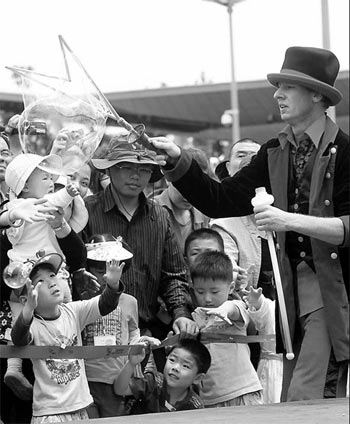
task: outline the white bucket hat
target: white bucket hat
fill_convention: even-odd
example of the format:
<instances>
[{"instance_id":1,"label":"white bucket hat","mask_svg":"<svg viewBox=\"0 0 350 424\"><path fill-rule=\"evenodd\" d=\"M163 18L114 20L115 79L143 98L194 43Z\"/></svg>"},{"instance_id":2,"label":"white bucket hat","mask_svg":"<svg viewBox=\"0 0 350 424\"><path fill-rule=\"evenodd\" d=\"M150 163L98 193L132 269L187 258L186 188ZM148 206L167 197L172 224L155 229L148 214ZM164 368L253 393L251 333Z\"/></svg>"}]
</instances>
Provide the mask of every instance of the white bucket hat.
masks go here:
<instances>
[{"instance_id":1,"label":"white bucket hat","mask_svg":"<svg viewBox=\"0 0 350 424\"><path fill-rule=\"evenodd\" d=\"M6 169L5 176L5 181L10 190L10 198L17 197L22 191L26 182L34 170L38 168L53 175L53 180L56 181L58 177L62 172L62 159L57 155L42 156L34 154L27 153L25 154L21 154L15 157L9 164Z\"/></svg>"}]
</instances>

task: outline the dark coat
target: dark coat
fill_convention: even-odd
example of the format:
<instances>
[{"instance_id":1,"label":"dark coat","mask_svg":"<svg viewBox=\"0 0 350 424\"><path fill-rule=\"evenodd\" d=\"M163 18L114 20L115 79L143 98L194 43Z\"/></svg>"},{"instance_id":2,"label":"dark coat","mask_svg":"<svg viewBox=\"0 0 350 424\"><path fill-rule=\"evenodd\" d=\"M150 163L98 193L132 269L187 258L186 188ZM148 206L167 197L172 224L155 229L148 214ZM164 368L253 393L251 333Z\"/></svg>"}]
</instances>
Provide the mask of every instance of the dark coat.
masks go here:
<instances>
[{"instance_id":1,"label":"dark coat","mask_svg":"<svg viewBox=\"0 0 350 424\"><path fill-rule=\"evenodd\" d=\"M326 131L317 150L311 181L309 208L309 215L321 217L338 217L343 221L345 232L344 242L340 247L315 239L311 239L312 253L324 304L331 341L337 361L347 360L349 356L349 307L347 294L349 283L349 216L350 212L349 189L349 137L328 119ZM221 184L212 180L200 171L199 167L184 150L176 167L166 172L166 176L192 204L206 215L214 218L247 215L252 213L251 199L255 196L255 188L264 186L268 192L273 194L275 201L274 206L286 211L288 206L287 192L289 155L289 143L282 147L278 139L272 139L263 145L251 163L234 176L223 180ZM291 334L293 337L296 319L291 269L285 246L285 233L281 232L276 235L279 246L279 259L282 282ZM279 342L277 347L280 352L281 345ZM276 330L279 336L279 324Z\"/></svg>"}]
</instances>

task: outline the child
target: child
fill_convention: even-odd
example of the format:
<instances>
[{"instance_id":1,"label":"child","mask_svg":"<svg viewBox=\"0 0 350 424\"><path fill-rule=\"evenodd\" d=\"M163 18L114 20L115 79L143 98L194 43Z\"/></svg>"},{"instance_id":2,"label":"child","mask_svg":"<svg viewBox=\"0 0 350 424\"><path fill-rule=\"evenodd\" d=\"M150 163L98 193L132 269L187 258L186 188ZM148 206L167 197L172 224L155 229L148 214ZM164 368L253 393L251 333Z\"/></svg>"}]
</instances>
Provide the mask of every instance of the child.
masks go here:
<instances>
[{"instance_id":1,"label":"child","mask_svg":"<svg viewBox=\"0 0 350 424\"><path fill-rule=\"evenodd\" d=\"M263 388L263 398L265 404L274 403L279 403L281 395L283 370L283 354L276 354L276 343L273 341L266 341L260 343L261 350L257 373ZM262 293L262 288L255 289L252 287L246 293L244 299L248 305L248 313L260 335L275 334L275 302L265 297Z\"/></svg>"},{"instance_id":2,"label":"child","mask_svg":"<svg viewBox=\"0 0 350 424\"><path fill-rule=\"evenodd\" d=\"M240 300L226 301L234 285L232 281L232 264L230 259L225 253L216 251L207 251L198 255L190 269L195 298L199 306L192 315L202 333L208 332L223 333L227 335L245 335L249 319L244 302ZM206 407L218 407L242 405L255 405L262 404L262 388L257 375L250 360L250 354L248 345L243 343L219 343L211 342L207 345L211 354L212 364L209 371L203 379L201 388L200 395Z\"/></svg>"},{"instance_id":3,"label":"child","mask_svg":"<svg viewBox=\"0 0 350 424\"><path fill-rule=\"evenodd\" d=\"M84 345L114 344L119 345L135 344L142 340L146 340L152 345L159 345L160 341L151 337L144 337L140 340L140 331L138 327L138 307L136 297L123 293L120 297L118 305L114 310L107 315L86 326L82 335ZM85 361L86 373L91 394L94 400L93 404L89 406L88 411L89 418L93 418L118 416L126 414L124 397L115 395L112 383L128 359L124 356L106 358L90 359ZM117 240L110 234L92 236L87 245L87 270L97 277L102 289L106 284L105 275L108 256L125 262L124 272L132 255L128 250L124 249L121 242Z\"/></svg>"},{"instance_id":4,"label":"child","mask_svg":"<svg viewBox=\"0 0 350 424\"><path fill-rule=\"evenodd\" d=\"M61 169L61 159L55 155L49 155L44 157L34 154L20 154L13 159L6 169L5 179L10 191L10 200L8 204L10 218L14 215L13 210L25 200L46 198L51 206L66 208L79 193L76 187L72 184L54 193L54 183L57 179ZM12 246L7 252L10 262L19 262L36 261L39 254L44 254L50 252L55 252L63 255L55 234L61 227L54 229L44 220L29 222L22 221L11 224L10 228L5 231ZM21 358L8 358L8 369L5 375L6 384L13 389L20 384L24 387L23 393L29 393L30 387L26 383L21 371ZM69 277L68 272L61 266L62 286L65 281L64 299L66 302L72 300ZM86 209L81 198L83 210L78 225L74 226L75 231L81 231L86 224L88 217ZM10 306L12 310L18 300L12 293ZM16 311L12 311L14 316Z\"/></svg>"},{"instance_id":5,"label":"child","mask_svg":"<svg viewBox=\"0 0 350 424\"><path fill-rule=\"evenodd\" d=\"M200 253L210 251L215 251L224 252L224 244L223 240L221 236L217 231L210 228L200 228L202 229L195 230L188 236L185 242L185 258L188 268L188 273L187 280L189 281L190 287L189 289L192 297L192 302L195 306L196 300L193 291L193 287L191 281L191 275L189 271L196 258ZM230 298L240 299L239 295L236 292L234 288L230 294ZM237 276L237 272L233 271L232 281L236 281Z\"/></svg>"},{"instance_id":6,"label":"child","mask_svg":"<svg viewBox=\"0 0 350 424\"><path fill-rule=\"evenodd\" d=\"M209 369L211 362L210 354L207 348L201 343L194 339L181 339L179 343L170 350L162 373L153 370L150 373L146 368L143 379L133 378L134 369L142 361L145 356L145 348L142 354L138 355L129 354L129 359L114 382L114 390L119 395L133 395L137 401L136 408L139 413L160 412L169 412L203 408L203 404L200 398L192 386L199 384Z\"/></svg>"},{"instance_id":7,"label":"child","mask_svg":"<svg viewBox=\"0 0 350 424\"><path fill-rule=\"evenodd\" d=\"M33 344L39 346L59 346L63 349L69 346L82 346L81 331L86 325L94 321L102 315L106 315L116 308L123 288L119 281L124 265L112 260L109 264L106 275L107 285L102 294L89 300L63 304L63 294L58 285L57 274L62 263L62 257L56 253L52 253L38 260L33 266L27 283L20 295L20 299L24 306L13 326L11 335L13 343L18 346ZM33 414L32 423L57 422L87 419L86 407L92 402L85 373L84 361L80 359L32 359L35 378L33 400Z\"/></svg>"},{"instance_id":8,"label":"child","mask_svg":"<svg viewBox=\"0 0 350 424\"><path fill-rule=\"evenodd\" d=\"M54 194L54 183L57 179L61 168L61 159L55 155L51 155L43 157L35 154L21 154L14 158L8 166L6 170L5 179L10 191L10 199L47 198L50 204L59 207L66 208L71 202L73 198L79 194L77 188L72 184L59 191ZM8 253L10 260L24 262L28 260L35 259L35 250L33 256L33 246L46 252L56 252L62 254L57 242L54 231L46 222L37 222L32 224L26 223L17 227L12 226L7 232L8 237L12 245L12 249ZM77 232L81 231L87 223L88 216L86 211L85 217L81 219L80 228L72 228ZM12 201L12 206L16 205L16 201Z\"/></svg>"},{"instance_id":9,"label":"child","mask_svg":"<svg viewBox=\"0 0 350 424\"><path fill-rule=\"evenodd\" d=\"M204 251L214 250L217 251L224 251L224 244L220 234L216 231L209 228L200 228L193 231L186 238L184 246L184 256L187 267L187 283L185 283L188 291L190 295L187 301L189 306L192 308L196 303L190 276L189 269L198 254ZM160 297L158 297L159 306L158 318L164 322L169 323L171 319L167 311L164 303Z\"/></svg>"}]
</instances>

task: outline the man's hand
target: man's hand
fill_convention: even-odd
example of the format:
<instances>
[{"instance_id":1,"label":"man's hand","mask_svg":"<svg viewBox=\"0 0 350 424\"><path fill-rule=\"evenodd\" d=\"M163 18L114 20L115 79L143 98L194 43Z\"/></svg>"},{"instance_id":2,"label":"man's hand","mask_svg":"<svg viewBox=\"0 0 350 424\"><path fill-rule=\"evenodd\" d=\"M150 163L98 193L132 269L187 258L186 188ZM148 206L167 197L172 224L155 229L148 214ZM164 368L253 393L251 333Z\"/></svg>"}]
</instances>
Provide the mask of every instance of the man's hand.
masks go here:
<instances>
[{"instance_id":1,"label":"man's hand","mask_svg":"<svg viewBox=\"0 0 350 424\"><path fill-rule=\"evenodd\" d=\"M98 281L97 277L92 274L84 269L80 269L72 273L72 287L73 291L72 295L74 300L86 300L91 298L97 295L100 291L101 287Z\"/></svg>"},{"instance_id":2,"label":"man's hand","mask_svg":"<svg viewBox=\"0 0 350 424\"><path fill-rule=\"evenodd\" d=\"M148 139L152 145L158 150L164 151L164 155L158 155L154 158L160 166L164 166L167 164L175 165L181 155L181 150L179 146L169 139L165 137L156 137Z\"/></svg>"},{"instance_id":3,"label":"man's hand","mask_svg":"<svg viewBox=\"0 0 350 424\"><path fill-rule=\"evenodd\" d=\"M173 330L175 334L180 334L181 338L193 338L197 336L199 332L199 329L196 323L192 320L188 318L184 317L178 317L173 323Z\"/></svg>"},{"instance_id":4,"label":"man's hand","mask_svg":"<svg viewBox=\"0 0 350 424\"><path fill-rule=\"evenodd\" d=\"M283 211L280 209L270 205L265 205L263 206L258 206L254 207L255 218L258 230L263 231L277 231L275 232L289 231L291 219L293 218L293 214Z\"/></svg>"},{"instance_id":5,"label":"man's hand","mask_svg":"<svg viewBox=\"0 0 350 424\"><path fill-rule=\"evenodd\" d=\"M106 272L104 275L104 277L109 287L114 290L118 292L119 290L119 283L122 272L125 265L125 262L119 263L121 262L114 259L111 260L106 262Z\"/></svg>"}]
</instances>

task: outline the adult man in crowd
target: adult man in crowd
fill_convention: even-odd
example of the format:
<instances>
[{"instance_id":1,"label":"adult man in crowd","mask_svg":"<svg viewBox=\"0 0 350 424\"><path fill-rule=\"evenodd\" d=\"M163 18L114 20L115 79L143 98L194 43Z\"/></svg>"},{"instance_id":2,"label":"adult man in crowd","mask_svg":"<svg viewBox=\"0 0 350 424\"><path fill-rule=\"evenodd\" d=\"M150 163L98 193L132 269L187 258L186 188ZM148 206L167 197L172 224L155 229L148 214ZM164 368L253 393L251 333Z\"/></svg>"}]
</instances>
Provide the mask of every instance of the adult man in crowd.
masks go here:
<instances>
[{"instance_id":1,"label":"adult man in crowd","mask_svg":"<svg viewBox=\"0 0 350 424\"><path fill-rule=\"evenodd\" d=\"M348 299L346 289L349 278L349 138L326 114L327 108L340 102L343 95L333 86L339 70L339 61L333 53L323 49L304 47L289 47L281 71L267 76L270 83L278 88L273 96L278 102L281 118L287 125L277 136L263 145L251 163L234 176L217 183L201 172L197 164L173 142L164 138L158 138L152 141L155 148L164 150L168 156L158 155L158 163L165 167L167 177L193 205L207 215L213 217L238 216L252 213L251 199L255 196L255 188L263 186L275 197L274 205L255 207L254 212L259 231L276 231L283 288L295 357L293 361L284 360L284 375L282 399L287 401L323 398L329 359L335 357L337 368L335 381L337 385L336 396L344 396L349 349L349 334Z\"/></svg>"},{"instance_id":2,"label":"adult man in crowd","mask_svg":"<svg viewBox=\"0 0 350 424\"><path fill-rule=\"evenodd\" d=\"M148 183L157 181L162 175L152 152L128 143L126 134L111 139L107 151L106 158L92 160L93 165L100 170L104 170L110 178L110 183L105 190L87 198L85 203L89 213L89 220L83 234L88 238L96 234L109 233L116 237L121 236L130 247L133 254L132 265L123 274L123 282L125 286L125 292L134 296L138 300L139 316L139 326L141 330L150 330L153 336L162 339L166 337L168 329L156 318L158 306L157 299L158 295L162 298L173 320L172 326L175 333L190 334L196 334L198 330L192 319L186 303L188 294L183 283L186 279L186 266L175 236L169 215L165 208L146 198L143 191Z\"/></svg>"}]
</instances>

